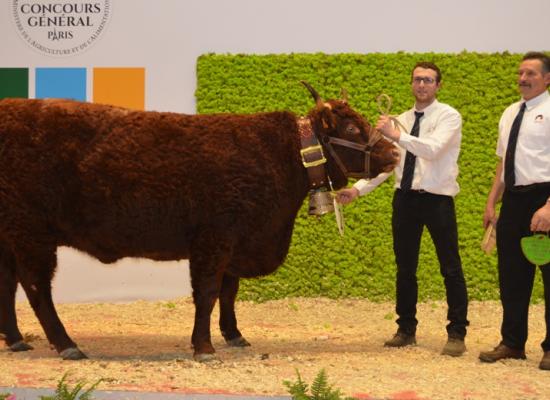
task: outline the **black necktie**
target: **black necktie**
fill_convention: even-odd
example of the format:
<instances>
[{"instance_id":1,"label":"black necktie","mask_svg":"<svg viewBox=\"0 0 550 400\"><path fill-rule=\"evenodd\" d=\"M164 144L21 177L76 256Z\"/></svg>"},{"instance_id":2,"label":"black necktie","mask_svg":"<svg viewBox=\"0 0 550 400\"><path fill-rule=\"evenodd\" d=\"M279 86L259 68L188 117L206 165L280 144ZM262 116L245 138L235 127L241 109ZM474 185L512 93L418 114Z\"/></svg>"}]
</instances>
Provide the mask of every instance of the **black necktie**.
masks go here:
<instances>
[{"instance_id":1,"label":"black necktie","mask_svg":"<svg viewBox=\"0 0 550 400\"><path fill-rule=\"evenodd\" d=\"M406 191L411 189L413 180L416 157L412 152L407 151L403 169L403 174L400 185L401 189ZM424 112L419 112L415 111L415 121L412 128L410 135L418 137L419 133L420 118L424 115Z\"/></svg>"},{"instance_id":2,"label":"black necktie","mask_svg":"<svg viewBox=\"0 0 550 400\"><path fill-rule=\"evenodd\" d=\"M505 157L504 174L505 187L510 190L514 187L515 183L515 167L514 163L515 159L515 153L519 132L523 117L526 106L526 102L523 102L518 113L513 122L508 141L508 143Z\"/></svg>"}]
</instances>

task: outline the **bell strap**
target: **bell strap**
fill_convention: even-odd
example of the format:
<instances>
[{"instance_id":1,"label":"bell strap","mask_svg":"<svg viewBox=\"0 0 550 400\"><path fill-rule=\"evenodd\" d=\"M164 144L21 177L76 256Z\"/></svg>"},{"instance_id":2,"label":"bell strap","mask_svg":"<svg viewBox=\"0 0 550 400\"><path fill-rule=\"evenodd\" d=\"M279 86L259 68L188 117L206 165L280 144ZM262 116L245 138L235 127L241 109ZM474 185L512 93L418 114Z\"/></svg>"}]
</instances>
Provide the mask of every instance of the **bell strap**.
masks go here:
<instances>
[{"instance_id":1,"label":"bell strap","mask_svg":"<svg viewBox=\"0 0 550 400\"><path fill-rule=\"evenodd\" d=\"M301 144L301 148L300 152L302 162L308 174L310 190L315 190L327 186L327 175L325 167L326 159L323 152L323 149L313 132L312 124L309 118L305 117L299 119L297 121Z\"/></svg>"}]
</instances>

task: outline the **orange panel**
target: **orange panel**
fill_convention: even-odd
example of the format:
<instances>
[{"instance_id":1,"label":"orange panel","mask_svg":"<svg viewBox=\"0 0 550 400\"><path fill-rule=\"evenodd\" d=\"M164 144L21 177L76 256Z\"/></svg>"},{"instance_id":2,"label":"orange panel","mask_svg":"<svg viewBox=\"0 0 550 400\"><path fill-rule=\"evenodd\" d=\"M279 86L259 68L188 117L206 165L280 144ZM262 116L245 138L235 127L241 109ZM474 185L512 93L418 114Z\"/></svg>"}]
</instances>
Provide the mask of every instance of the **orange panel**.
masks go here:
<instances>
[{"instance_id":1,"label":"orange panel","mask_svg":"<svg viewBox=\"0 0 550 400\"><path fill-rule=\"evenodd\" d=\"M145 68L93 68L93 102L118 106L140 110L145 110Z\"/></svg>"}]
</instances>

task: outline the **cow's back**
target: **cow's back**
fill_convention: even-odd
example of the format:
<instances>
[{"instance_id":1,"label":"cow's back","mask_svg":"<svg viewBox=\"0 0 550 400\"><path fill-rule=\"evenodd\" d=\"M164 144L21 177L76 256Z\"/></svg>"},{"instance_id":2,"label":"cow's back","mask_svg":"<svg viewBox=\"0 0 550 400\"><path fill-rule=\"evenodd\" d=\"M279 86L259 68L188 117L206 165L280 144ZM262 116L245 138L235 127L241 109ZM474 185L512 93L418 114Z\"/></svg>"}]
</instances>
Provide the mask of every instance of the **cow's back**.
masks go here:
<instances>
[{"instance_id":1,"label":"cow's back","mask_svg":"<svg viewBox=\"0 0 550 400\"><path fill-rule=\"evenodd\" d=\"M141 256L159 259L186 258L189 244L196 229L232 229L244 237L256 230L275 229L294 216L305 195L306 186L299 160L295 117L290 113L196 115L134 111L113 107L67 101L12 100L0 102L0 121L6 117L7 123L0 124L0 135L10 137L4 151L18 155L18 167L10 171L18 176L21 167L27 171L13 189L24 198L30 199L25 205L41 204L41 215L53 229L61 242L84 250L107 262L126 256ZM5 164L0 154L0 165Z\"/></svg>"}]
</instances>

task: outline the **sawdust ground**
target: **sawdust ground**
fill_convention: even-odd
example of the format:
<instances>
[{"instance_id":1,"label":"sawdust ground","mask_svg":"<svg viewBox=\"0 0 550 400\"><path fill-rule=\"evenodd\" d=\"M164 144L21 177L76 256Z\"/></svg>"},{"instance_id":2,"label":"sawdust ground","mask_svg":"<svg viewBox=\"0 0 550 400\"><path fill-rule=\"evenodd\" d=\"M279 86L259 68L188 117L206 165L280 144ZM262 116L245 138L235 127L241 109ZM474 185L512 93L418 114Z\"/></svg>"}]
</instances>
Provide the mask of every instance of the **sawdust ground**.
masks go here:
<instances>
[{"instance_id":1,"label":"sawdust ground","mask_svg":"<svg viewBox=\"0 0 550 400\"><path fill-rule=\"evenodd\" d=\"M202 364L194 362L189 344L192 328L194 308L190 297L171 301L153 302L140 301L126 304L67 304L58 306L59 314L71 336L91 359L74 362L61 360L50 348L34 315L26 302L18 303L17 309L21 330L32 339L33 352L13 353L0 346L0 386L37 387L54 387L64 373L69 372L69 382L104 380L98 388L104 390L130 390L213 394L272 395L289 395L283 380L296 381L296 370L309 384L323 367L326 371L330 383L346 395L369 399L550 399L550 372L537 369L542 353L539 344L545 334L543 305L532 305L530 320L530 336L526 349L528 360L511 360L488 364L480 363L477 358L480 351L490 349L498 343L501 309L498 302L471 302L469 318L471 323L466 342L469 351L462 357L455 358L439 355L445 342L446 306L443 302L419 303L417 346L406 349L386 349L382 345L395 331L393 303L374 303L364 300L288 299L263 303L237 302L238 327L253 346L244 349L226 347L217 328L217 310L212 317L212 338L221 362Z\"/></svg>"}]
</instances>

